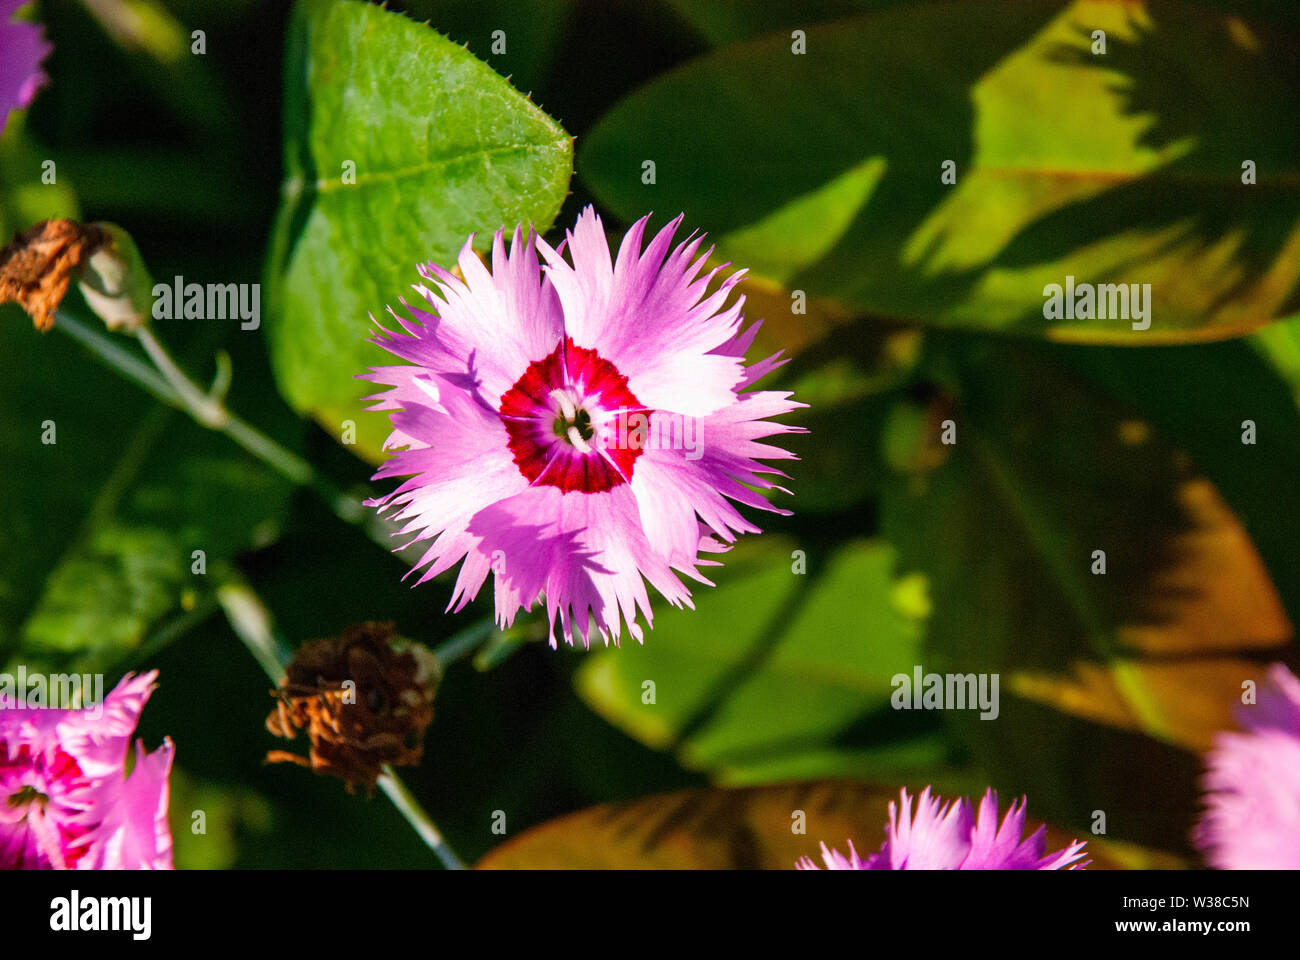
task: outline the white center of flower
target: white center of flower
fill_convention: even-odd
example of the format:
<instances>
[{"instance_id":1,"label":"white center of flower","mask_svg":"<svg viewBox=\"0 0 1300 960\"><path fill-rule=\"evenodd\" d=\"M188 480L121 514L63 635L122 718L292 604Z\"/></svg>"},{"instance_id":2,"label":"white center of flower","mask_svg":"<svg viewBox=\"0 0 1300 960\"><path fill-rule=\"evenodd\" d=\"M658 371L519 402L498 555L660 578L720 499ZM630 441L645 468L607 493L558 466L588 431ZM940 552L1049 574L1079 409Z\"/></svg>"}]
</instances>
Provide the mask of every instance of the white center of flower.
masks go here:
<instances>
[{"instance_id":1,"label":"white center of flower","mask_svg":"<svg viewBox=\"0 0 1300 960\"><path fill-rule=\"evenodd\" d=\"M556 415L553 427L556 436L567 440L572 447L585 454L589 453L593 450L588 442L594 434L590 413L580 405L571 388L555 388L548 394L555 405L553 409Z\"/></svg>"}]
</instances>

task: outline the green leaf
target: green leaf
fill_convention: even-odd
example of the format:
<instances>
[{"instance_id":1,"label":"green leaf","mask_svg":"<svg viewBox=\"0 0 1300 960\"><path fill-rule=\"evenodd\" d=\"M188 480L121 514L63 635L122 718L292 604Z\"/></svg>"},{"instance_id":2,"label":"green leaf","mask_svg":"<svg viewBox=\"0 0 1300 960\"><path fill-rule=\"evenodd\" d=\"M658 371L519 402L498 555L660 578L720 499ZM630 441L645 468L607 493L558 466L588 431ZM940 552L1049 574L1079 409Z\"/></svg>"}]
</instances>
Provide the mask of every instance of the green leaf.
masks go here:
<instances>
[{"instance_id":1,"label":"green leaf","mask_svg":"<svg viewBox=\"0 0 1300 960\"><path fill-rule=\"evenodd\" d=\"M798 422L809 432L787 436L782 445L799 458L792 483L798 513L829 513L854 509L879 491L879 460L873 455L871 439L876 435L898 389L905 387L920 351L921 331L853 323L841 304L832 300L801 297L763 278L747 277L739 282L735 292L744 296L746 317L764 319L748 357L753 360L783 351L787 361L761 382L761 388L789 391L810 408L802 412ZM725 266L720 260L710 266Z\"/></svg>"},{"instance_id":2,"label":"green leaf","mask_svg":"<svg viewBox=\"0 0 1300 960\"><path fill-rule=\"evenodd\" d=\"M25 128L25 113L11 114L0 138L0 228L1 247L8 242L12 235L46 218L78 218L77 198L66 178L58 175L58 169L44 166L48 156L31 142ZM54 182L42 182L43 175L47 179L54 175Z\"/></svg>"},{"instance_id":3,"label":"green leaf","mask_svg":"<svg viewBox=\"0 0 1300 960\"><path fill-rule=\"evenodd\" d=\"M101 490L83 530L50 572L45 587L22 627L21 648L27 658L71 657L78 666L111 667L140 647L157 624L196 608L226 577L225 569L239 551L274 540L278 514L287 502L289 484L268 468L239 452L229 440L203 431L181 415L158 408L150 414Z\"/></svg>"},{"instance_id":4,"label":"green leaf","mask_svg":"<svg viewBox=\"0 0 1300 960\"><path fill-rule=\"evenodd\" d=\"M795 28L806 29L812 24L859 14L871 6L897 4L902 0L667 0L674 11L712 45L724 45L779 29L789 31Z\"/></svg>"},{"instance_id":5,"label":"green leaf","mask_svg":"<svg viewBox=\"0 0 1300 960\"><path fill-rule=\"evenodd\" d=\"M1300 623L1300 541L1295 534L1295 499L1300 467L1300 320L1291 320L1260 331L1248 338L1222 343L1163 348L1137 352L1116 348L1055 351L1052 358L1071 365L1103 390L1139 412L1190 455L1235 512L1266 565L1292 623Z\"/></svg>"},{"instance_id":6,"label":"green leaf","mask_svg":"<svg viewBox=\"0 0 1300 960\"><path fill-rule=\"evenodd\" d=\"M556 59L566 24L574 5L573 0L413 0L402 7L410 18L430 23L451 40L465 44L472 53L508 79L517 90L530 93L536 90L558 65Z\"/></svg>"},{"instance_id":7,"label":"green leaf","mask_svg":"<svg viewBox=\"0 0 1300 960\"><path fill-rule=\"evenodd\" d=\"M586 809L537 826L496 848L478 863L478 869L793 869L797 860L807 855L820 865L819 843L846 851L849 838L862 855L876 850L883 841L889 801L897 801L897 789L830 780L740 789L691 789ZM1092 869L1171 869L1182 865L1177 858L1086 836ZM1048 827L1048 849L1058 850L1080 836ZM795 832L801 811L805 833ZM1031 820L1026 833L1038 826Z\"/></svg>"},{"instance_id":8,"label":"green leaf","mask_svg":"<svg viewBox=\"0 0 1300 960\"><path fill-rule=\"evenodd\" d=\"M7 516L0 530L0 662L109 672L137 654L166 623L184 623L193 611L201 613L224 568L238 552L274 539L278 517L288 500L289 484L224 437L199 427L181 413L156 405L57 331L40 336L13 306L0 308L0 347L10 364L6 391L0 399L0 492ZM194 550L203 550L206 574L196 573ZM260 404L264 411L277 409L274 402ZM244 378L256 392L256 376Z\"/></svg>"},{"instance_id":9,"label":"green leaf","mask_svg":"<svg viewBox=\"0 0 1300 960\"><path fill-rule=\"evenodd\" d=\"M286 63L285 152L287 179L268 266L272 317L268 327L273 365L281 392L298 411L311 413L334 437L349 418L357 424L357 449L376 459L388 430L384 416L364 416L361 398L375 391L355 376L392 358L365 340L373 316L410 294L417 264L431 260L450 267L469 233L484 248L497 228L532 223L539 232L549 228L566 194L571 170L572 141L562 128L467 51L425 26L376 6L347 0L304 0L294 9Z\"/></svg>"},{"instance_id":10,"label":"green leaf","mask_svg":"<svg viewBox=\"0 0 1300 960\"><path fill-rule=\"evenodd\" d=\"M1257 332L1247 341L1290 386L1296 407L1300 409L1300 316Z\"/></svg>"},{"instance_id":11,"label":"green leaf","mask_svg":"<svg viewBox=\"0 0 1300 960\"><path fill-rule=\"evenodd\" d=\"M1261 680L1263 664L1294 654L1294 630L1268 571L1241 521L1193 457L1166 433L1169 416L1150 417L1131 401L1176 381L1185 389L1196 380L1173 377L1177 353L1153 354L1149 367L1121 366L1115 380L1150 369L1151 388L1113 397L1066 363L1077 351L951 338L929 367L936 388L921 417L905 415L889 461L896 467L882 504L883 533L900 553L900 573L927 576L933 602L922 661L926 672L1000 675L1001 711L995 722L985 722L956 711L943 712L998 782L1032 796L1045 816L1082 827L1093 808L1112 812L1111 835L1172 849L1185 847L1197 796L1198 757L1218 730L1229 728L1245 680ZM1226 413L1182 424L1212 435L1198 447L1240 445L1240 426ZM1295 430L1269 415L1278 408L1272 398L1250 404L1271 430ZM1262 467L1260 497L1285 496L1281 480ZM1252 450L1239 451L1240 487L1253 479ZM1157 813L1148 802L1153 792L1168 799ZM1211 356L1223 358L1240 345L1223 344ZM1266 515L1284 523L1285 502ZM956 443L941 442L946 423Z\"/></svg>"},{"instance_id":12,"label":"green leaf","mask_svg":"<svg viewBox=\"0 0 1300 960\"><path fill-rule=\"evenodd\" d=\"M0 307L0 346L7 360L6 389L0 400L0 448L6 469L0 471L0 495L5 505L5 522L0 525L0 650L7 656L17 652L20 628L66 544L77 536L97 490L109 474L115 458L121 454L123 429L147 409L147 398L117 382L114 373L93 363L69 340L55 333L37 335L22 310L11 304ZM41 443L47 420L55 426L54 444ZM115 398L113 403L86 403L86 397ZM76 390L60 389L59 383L76 383Z\"/></svg>"},{"instance_id":13,"label":"green leaf","mask_svg":"<svg viewBox=\"0 0 1300 960\"><path fill-rule=\"evenodd\" d=\"M948 2L886 7L851 20L809 28L807 54L793 54L787 32L724 48L658 78L612 109L582 143L578 172L601 201L629 221L647 208L686 213L689 224L711 232L724 256L792 288L837 298L856 311L919 324L1044 335L1064 339L1148 344L1221 338L1242 333L1300 309L1300 140L1290 59L1296 33L1188 2L1118 4L1089 0L1060 5L1018 0ZM1070 276L1081 282L1150 284L1150 330L1134 331L1131 318L1046 319L1044 288ZM1258 183L1242 184L1244 160L1255 163ZM655 184L641 182L646 159L656 162ZM1095 30L1105 31L1106 53L1092 53ZM955 184L940 180L947 161L954 163Z\"/></svg>"},{"instance_id":14,"label":"green leaf","mask_svg":"<svg viewBox=\"0 0 1300 960\"><path fill-rule=\"evenodd\" d=\"M230 869L237 863L241 839L249 845L265 845L271 830L272 811L265 797L248 788L192 778L182 767L174 766L169 780L170 794L169 815L174 846L175 865L181 870ZM199 824L203 832L195 832ZM201 820L194 819L201 814Z\"/></svg>"},{"instance_id":15,"label":"green leaf","mask_svg":"<svg viewBox=\"0 0 1300 960\"><path fill-rule=\"evenodd\" d=\"M846 544L798 543L772 534L738 545L716 577L719 587L698 590L695 611L660 610L643 646L630 644L589 657L574 679L581 697L605 718L648 746L674 752L683 765L735 784L784 778L879 774L937 766L945 760L940 724L932 717L891 710L892 676L910 672L917 661L927 603L923 579L896 579L894 552L879 542L853 541Z\"/></svg>"}]
</instances>

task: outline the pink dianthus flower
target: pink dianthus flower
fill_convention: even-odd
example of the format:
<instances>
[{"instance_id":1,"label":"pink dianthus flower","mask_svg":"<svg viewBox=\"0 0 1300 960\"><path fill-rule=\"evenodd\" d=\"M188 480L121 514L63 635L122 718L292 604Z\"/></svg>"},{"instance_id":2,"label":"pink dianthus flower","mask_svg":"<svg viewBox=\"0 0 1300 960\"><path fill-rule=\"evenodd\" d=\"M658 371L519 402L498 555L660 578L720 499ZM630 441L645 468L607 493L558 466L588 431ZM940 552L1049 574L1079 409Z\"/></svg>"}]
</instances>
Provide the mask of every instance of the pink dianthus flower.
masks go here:
<instances>
[{"instance_id":1,"label":"pink dianthus flower","mask_svg":"<svg viewBox=\"0 0 1300 960\"><path fill-rule=\"evenodd\" d=\"M673 606L694 606L682 577L709 585L700 567L716 564L700 555L725 551L738 535L760 530L736 510L736 503L785 515L762 495L784 473L759 461L793 459L789 452L759 440L801 429L768 420L802 406L785 393L749 389L780 362L779 354L749 365L745 358L759 325L743 325L743 296L725 305L743 270L707 289L722 268L703 271L711 250L700 254L702 236L672 246L680 216L641 247L648 217L631 226L613 260L599 216L587 207L558 250L517 228L507 253L503 229L493 239L490 271L466 242L459 258L459 276L431 263L421 267L423 308L401 302L415 320L394 316L402 331L383 330L373 341L407 362L362 375L393 389L375 397L377 410L390 410L393 429L385 447L397 451L374 478L407 477L400 487L368 504L390 512L404 532L429 543L416 566L422 582L461 564L449 608L462 609L494 574L496 618L503 627L544 596L550 623L571 645L576 632L588 646L591 631L618 644L622 627L642 641L638 615L652 623L647 581Z\"/></svg>"}]
</instances>

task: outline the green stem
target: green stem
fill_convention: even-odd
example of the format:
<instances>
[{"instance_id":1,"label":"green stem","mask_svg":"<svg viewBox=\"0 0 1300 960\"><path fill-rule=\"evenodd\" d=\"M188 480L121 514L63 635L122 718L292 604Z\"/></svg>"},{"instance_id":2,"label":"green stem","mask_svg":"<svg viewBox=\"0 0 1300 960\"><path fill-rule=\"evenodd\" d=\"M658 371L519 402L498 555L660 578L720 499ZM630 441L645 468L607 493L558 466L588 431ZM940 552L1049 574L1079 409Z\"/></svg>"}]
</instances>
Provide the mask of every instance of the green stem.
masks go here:
<instances>
[{"instance_id":1,"label":"green stem","mask_svg":"<svg viewBox=\"0 0 1300 960\"><path fill-rule=\"evenodd\" d=\"M56 327L84 346L99 359L164 403L178 409L184 409L183 401L171 386L153 368L117 344L117 342L62 310L56 311Z\"/></svg>"},{"instance_id":2,"label":"green stem","mask_svg":"<svg viewBox=\"0 0 1300 960\"><path fill-rule=\"evenodd\" d=\"M381 788L420 836L439 858L448 870L464 870L465 865L450 847L440 832L413 795L393 770L386 763L378 782Z\"/></svg>"},{"instance_id":3,"label":"green stem","mask_svg":"<svg viewBox=\"0 0 1300 960\"><path fill-rule=\"evenodd\" d=\"M432 651L444 671L447 666L478 649L495 631L495 621L490 618L485 618L459 632L438 646Z\"/></svg>"},{"instance_id":4,"label":"green stem","mask_svg":"<svg viewBox=\"0 0 1300 960\"><path fill-rule=\"evenodd\" d=\"M209 397L181 371L161 343L154 335L148 326L141 326L136 332L136 336L157 369L180 397L184 406L200 424L219 431L224 428L230 416L220 402Z\"/></svg>"},{"instance_id":5,"label":"green stem","mask_svg":"<svg viewBox=\"0 0 1300 960\"><path fill-rule=\"evenodd\" d=\"M61 310L57 314L57 326L88 349L100 360L168 405L186 412L199 424L222 433L296 485L312 489L339 518L352 525L362 525L371 538L388 549L392 548L389 529L353 499L319 476L313 466L231 412L216 395L203 392L178 366L163 345L146 326L135 334L155 366L151 367L91 326Z\"/></svg>"},{"instance_id":6,"label":"green stem","mask_svg":"<svg viewBox=\"0 0 1300 960\"><path fill-rule=\"evenodd\" d=\"M271 614L255 591L244 583L230 582L218 587L217 599L233 630L266 673L273 683L278 686L284 678L285 670L291 657L288 647L275 631Z\"/></svg>"}]
</instances>

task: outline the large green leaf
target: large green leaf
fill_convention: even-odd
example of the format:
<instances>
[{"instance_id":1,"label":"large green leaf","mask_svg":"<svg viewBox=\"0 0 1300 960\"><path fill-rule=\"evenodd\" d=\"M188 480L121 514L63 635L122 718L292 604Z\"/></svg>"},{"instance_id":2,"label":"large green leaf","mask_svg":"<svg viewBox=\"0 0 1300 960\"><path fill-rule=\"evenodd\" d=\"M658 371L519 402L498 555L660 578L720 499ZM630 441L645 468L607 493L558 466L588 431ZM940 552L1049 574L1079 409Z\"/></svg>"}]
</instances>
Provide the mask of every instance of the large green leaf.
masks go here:
<instances>
[{"instance_id":1,"label":"large green leaf","mask_svg":"<svg viewBox=\"0 0 1300 960\"><path fill-rule=\"evenodd\" d=\"M1013 348L988 342L950 342L931 368L937 391L921 411L896 419L911 426L887 456L897 469L883 502L884 533L900 552L900 572L927 576L933 603L923 658L927 672L990 673L1001 676L1002 707L996 722L985 722L945 710L991 774L1010 789L1029 791L1047 817L1080 825L1080 804L1108 812L1113 834L1170 848L1185 846L1197 796L1198 752L1208 747L1215 732L1229 727L1245 681L1260 679L1266 662L1294 654L1293 629L1268 571L1242 523L1192 456L1165 432L1178 419L1153 406L1151 418L1132 404L1146 389L1110 394L1070 369L1065 347ZM1204 432L1196 453L1237 444L1242 486L1253 449L1240 445L1241 427L1226 413L1181 426ZM1295 419L1269 398L1250 405L1270 431L1295 437ZM1177 355L1153 354L1152 387L1175 381ZM1284 481L1263 470L1258 499L1285 495ZM1286 499L1256 520L1282 521ZM955 431L955 444L940 442L945 420ZM1165 798L1158 810L1148 802L1153 790Z\"/></svg>"},{"instance_id":2,"label":"large green leaf","mask_svg":"<svg viewBox=\"0 0 1300 960\"><path fill-rule=\"evenodd\" d=\"M272 308L268 326L274 370L282 392L295 408L312 414L336 437L345 418L357 423L359 449L376 457L387 431L383 417L360 415L371 386L354 378L369 366L386 363L386 353L364 340L375 316L410 292L418 264L431 260L450 266L469 233L483 247L498 227L533 223L539 231L549 227L567 193L573 142L560 127L487 66L424 24L355 0L301 0L295 11L289 32L285 92L285 147L286 181L268 269Z\"/></svg>"},{"instance_id":3,"label":"large green leaf","mask_svg":"<svg viewBox=\"0 0 1300 960\"><path fill-rule=\"evenodd\" d=\"M877 849L884 836L889 801L897 799L897 790L832 780L740 789L693 789L594 807L540 825L499 846L479 862L479 869L793 869L797 860L807 855L820 865L819 843L846 851L849 838L862 854ZM1174 868L1181 865L1174 857L1064 832L1048 826L1048 849L1060 849L1075 839L1089 839L1090 869Z\"/></svg>"},{"instance_id":4,"label":"large green leaf","mask_svg":"<svg viewBox=\"0 0 1300 960\"><path fill-rule=\"evenodd\" d=\"M529 94L538 89L549 74L562 65L555 62L567 20L572 14L573 0L413 0L402 7L411 19L429 22L450 39L463 44L476 56L508 79L514 88Z\"/></svg>"},{"instance_id":5,"label":"large green leaf","mask_svg":"<svg viewBox=\"0 0 1300 960\"><path fill-rule=\"evenodd\" d=\"M697 591L695 611L661 610L643 647L631 644L590 657L576 676L577 690L597 712L648 746L675 752L682 764L734 784L794 777L892 775L901 771L936 768L947 761L939 723L933 716L896 712L890 708L891 678L898 673L910 674L917 663L927 600L920 579L896 580L894 552L880 542L802 542L768 534L737 547L717 576L720 587Z\"/></svg>"},{"instance_id":6,"label":"large green leaf","mask_svg":"<svg viewBox=\"0 0 1300 960\"><path fill-rule=\"evenodd\" d=\"M1300 309L1300 130L1296 126L1295 31L1179 0L1119 4L1095 0L1049 5L1034 0L952 0L920 6L898 5L808 30L806 54L793 53L788 31L729 46L662 76L612 109L583 142L578 172L602 201L628 220L646 210L686 211L690 224L712 232L725 255L791 287L839 298L856 311L925 324L1148 344L1231 336ZM1151 284L1150 330L1134 331L1131 318L1048 320L1043 288L1071 276L1079 282ZM1258 183L1241 182L1246 159L1256 165ZM955 163L956 184L941 183L942 164ZM1096 30L1106 32L1106 53L1092 53ZM656 183L642 182L646 160L656 163Z\"/></svg>"},{"instance_id":7,"label":"large green leaf","mask_svg":"<svg viewBox=\"0 0 1300 960\"><path fill-rule=\"evenodd\" d=\"M669 6L701 36L712 45L722 45L780 29L806 29L813 24L858 14L874 5L896 4L906 0L667 0Z\"/></svg>"},{"instance_id":8,"label":"large green leaf","mask_svg":"<svg viewBox=\"0 0 1300 960\"><path fill-rule=\"evenodd\" d=\"M1119 348L1056 350L1052 358L1073 366L1115 398L1137 410L1189 454L1230 505L1264 561L1292 622L1300 622L1300 542L1295 533L1297 479L1300 475L1300 319L1276 324L1247 338L1221 343L1163 348L1136 352Z\"/></svg>"}]
</instances>

